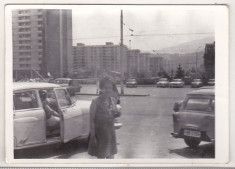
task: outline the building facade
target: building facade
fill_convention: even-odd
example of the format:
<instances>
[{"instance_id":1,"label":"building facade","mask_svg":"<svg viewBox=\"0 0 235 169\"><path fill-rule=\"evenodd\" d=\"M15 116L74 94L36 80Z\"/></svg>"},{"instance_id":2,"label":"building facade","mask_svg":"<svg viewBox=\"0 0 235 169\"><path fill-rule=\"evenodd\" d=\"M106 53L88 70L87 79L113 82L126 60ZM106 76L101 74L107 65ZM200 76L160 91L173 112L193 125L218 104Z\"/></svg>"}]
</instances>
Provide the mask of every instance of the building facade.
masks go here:
<instances>
[{"instance_id":1,"label":"building facade","mask_svg":"<svg viewBox=\"0 0 235 169\"><path fill-rule=\"evenodd\" d=\"M140 50L136 49L131 49L133 50L128 50L127 55L127 61L128 73L128 77L131 78L136 78L138 73L140 73Z\"/></svg>"},{"instance_id":2,"label":"building facade","mask_svg":"<svg viewBox=\"0 0 235 169\"><path fill-rule=\"evenodd\" d=\"M150 62L150 58L151 54L146 52L144 53L140 53L140 73L143 73L147 75L148 76L149 76L149 72Z\"/></svg>"},{"instance_id":3,"label":"building facade","mask_svg":"<svg viewBox=\"0 0 235 169\"><path fill-rule=\"evenodd\" d=\"M156 77L160 75L158 74L163 71L167 71L164 69L166 66L166 61L161 57L155 56L157 55L152 55L150 58L150 68L149 66L150 70L150 73L152 77Z\"/></svg>"},{"instance_id":4,"label":"building facade","mask_svg":"<svg viewBox=\"0 0 235 169\"><path fill-rule=\"evenodd\" d=\"M72 49L72 10L65 10L55 9L51 10L43 9L19 9L12 11L12 19L13 41L13 77L17 79L26 78L31 78L33 74L40 75L45 77L49 74L56 78L57 77L64 77L73 70L72 64L73 60Z\"/></svg>"},{"instance_id":5,"label":"building facade","mask_svg":"<svg viewBox=\"0 0 235 169\"><path fill-rule=\"evenodd\" d=\"M121 50L121 46L119 45L115 45L111 42L107 42L106 45L90 45L86 46L85 44L79 43L75 46L73 48L74 60L73 64L74 68L74 74L78 74L83 71L89 71L91 72L91 76L97 77L101 72L105 71L109 72L114 71L121 72L121 69L125 75L127 72L127 50L128 50L126 46L122 46L122 52Z\"/></svg>"}]
</instances>

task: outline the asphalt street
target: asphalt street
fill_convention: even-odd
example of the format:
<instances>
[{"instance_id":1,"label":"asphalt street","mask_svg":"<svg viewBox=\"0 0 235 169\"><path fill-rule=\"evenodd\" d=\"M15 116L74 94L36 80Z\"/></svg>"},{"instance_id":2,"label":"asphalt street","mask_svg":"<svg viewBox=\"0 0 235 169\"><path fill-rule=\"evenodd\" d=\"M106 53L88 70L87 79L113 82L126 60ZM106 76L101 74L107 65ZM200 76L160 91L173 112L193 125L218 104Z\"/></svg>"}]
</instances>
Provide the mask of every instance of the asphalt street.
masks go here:
<instances>
[{"instance_id":1,"label":"asphalt street","mask_svg":"<svg viewBox=\"0 0 235 169\"><path fill-rule=\"evenodd\" d=\"M196 148L188 148L182 139L176 139L169 136L173 129L172 115L174 102L184 99L186 93L195 89L186 86L185 88L157 88L153 86L147 87L125 88L125 94L149 94L149 96L121 96L122 116L117 120L123 124L121 129L116 130L116 134L118 147L118 153L114 157L119 159L140 158L192 158L215 158L214 145L206 142L201 142L200 146ZM32 148L15 152L15 158L35 158L70 159L96 158L87 154L87 140L81 140L79 141L69 143L62 146L61 145L45 146L40 148ZM96 86L83 86L81 92L82 93L87 93L94 94L96 90ZM72 99L90 100L98 96L77 95Z\"/></svg>"}]
</instances>

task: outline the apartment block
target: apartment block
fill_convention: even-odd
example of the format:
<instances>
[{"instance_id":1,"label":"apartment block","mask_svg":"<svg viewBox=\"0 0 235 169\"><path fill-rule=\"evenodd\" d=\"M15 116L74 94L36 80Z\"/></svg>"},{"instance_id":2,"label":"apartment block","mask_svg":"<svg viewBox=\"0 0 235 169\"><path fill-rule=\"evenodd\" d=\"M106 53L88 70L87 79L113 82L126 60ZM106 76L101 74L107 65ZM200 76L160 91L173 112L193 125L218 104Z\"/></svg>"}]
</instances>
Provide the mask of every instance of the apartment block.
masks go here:
<instances>
[{"instance_id":1,"label":"apartment block","mask_svg":"<svg viewBox=\"0 0 235 169\"><path fill-rule=\"evenodd\" d=\"M12 11L12 19L13 41L13 77L18 79L23 78L30 78L33 74L37 73L45 77L49 73L54 77L61 77L65 76L70 73L73 69L72 40L72 10L48 9L18 9Z\"/></svg>"},{"instance_id":2,"label":"apartment block","mask_svg":"<svg viewBox=\"0 0 235 169\"><path fill-rule=\"evenodd\" d=\"M128 71L128 75L130 78L134 78L138 75L137 74L141 72L140 66L141 58L140 60L141 55L140 54L140 50L136 49L131 49L133 50L128 50L127 55L127 63Z\"/></svg>"},{"instance_id":3,"label":"apartment block","mask_svg":"<svg viewBox=\"0 0 235 169\"><path fill-rule=\"evenodd\" d=\"M78 43L77 46L73 47L74 60L73 64L75 73L84 70L92 70L96 72L109 71L116 71L120 72L121 70L121 66L124 73L128 72L127 71L127 50L128 50L126 46L122 46L122 52L121 50L121 46L119 45L115 45L111 42L106 42L106 45L90 45L86 46L86 45L82 43Z\"/></svg>"}]
</instances>

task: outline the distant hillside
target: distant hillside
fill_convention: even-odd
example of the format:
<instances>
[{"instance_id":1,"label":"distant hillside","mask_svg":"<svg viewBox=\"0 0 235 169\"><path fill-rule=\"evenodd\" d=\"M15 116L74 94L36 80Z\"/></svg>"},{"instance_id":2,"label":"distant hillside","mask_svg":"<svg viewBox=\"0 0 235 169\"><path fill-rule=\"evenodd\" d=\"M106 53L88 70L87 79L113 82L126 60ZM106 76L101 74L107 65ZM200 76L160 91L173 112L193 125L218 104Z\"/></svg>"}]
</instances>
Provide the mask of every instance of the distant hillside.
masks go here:
<instances>
[{"instance_id":1,"label":"distant hillside","mask_svg":"<svg viewBox=\"0 0 235 169\"><path fill-rule=\"evenodd\" d=\"M205 45L208 43L212 43L216 40L214 40L214 36L210 36L212 37L203 38L205 39L196 40L185 43L179 44L175 46L167 48L161 49L163 50L158 50L158 53L161 53L176 54L176 53L183 54L196 52L197 49L198 53L200 51L204 51Z\"/></svg>"},{"instance_id":2,"label":"distant hillside","mask_svg":"<svg viewBox=\"0 0 235 169\"><path fill-rule=\"evenodd\" d=\"M158 54L159 57L162 57L167 60L169 68L167 69L176 70L176 69L180 63L184 70L187 70L193 68L193 67L196 68L196 55L197 55L197 64L198 68L203 65L204 59L203 60L204 51L198 51L197 54L195 53L197 52L193 53L177 54Z\"/></svg>"}]
</instances>

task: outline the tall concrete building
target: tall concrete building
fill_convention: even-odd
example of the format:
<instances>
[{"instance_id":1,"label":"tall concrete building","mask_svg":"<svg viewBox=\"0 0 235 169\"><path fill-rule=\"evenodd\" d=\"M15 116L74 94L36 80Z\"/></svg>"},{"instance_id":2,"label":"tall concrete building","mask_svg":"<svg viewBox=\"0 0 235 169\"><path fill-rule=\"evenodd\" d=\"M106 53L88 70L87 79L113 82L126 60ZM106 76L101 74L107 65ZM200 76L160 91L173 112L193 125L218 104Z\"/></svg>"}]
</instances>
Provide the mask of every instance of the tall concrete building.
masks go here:
<instances>
[{"instance_id":1,"label":"tall concrete building","mask_svg":"<svg viewBox=\"0 0 235 169\"><path fill-rule=\"evenodd\" d=\"M127 55L127 63L128 71L128 75L130 78L134 78L136 77L139 72L140 74L141 69L140 71L140 63L141 65L140 60L141 62L140 57L140 50L136 49L131 49L133 50L128 50Z\"/></svg>"},{"instance_id":2,"label":"tall concrete building","mask_svg":"<svg viewBox=\"0 0 235 169\"><path fill-rule=\"evenodd\" d=\"M19 9L12 11L12 15L13 45L13 74L14 78L28 78L32 76L32 74L38 73L45 77L49 73L54 77L62 77L72 72L73 68L72 40L72 10L48 9Z\"/></svg>"},{"instance_id":3,"label":"tall concrete building","mask_svg":"<svg viewBox=\"0 0 235 169\"><path fill-rule=\"evenodd\" d=\"M125 46L122 47L122 53L121 55L120 45L115 45L111 42L107 42L106 45L92 45L86 46L86 45L82 43L78 43L77 46L73 47L74 56L74 60L73 64L75 73L84 70L89 70L94 72L94 76L97 76L96 72L109 71L116 71L121 72L121 66L124 73L128 72L127 71L127 47ZM122 65L121 62L121 56L122 58Z\"/></svg>"},{"instance_id":4,"label":"tall concrete building","mask_svg":"<svg viewBox=\"0 0 235 169\"><path fill-rule=\"evenodd\" d=\"M157 77L160 72L165 71L164 69L166 65L166 61L161 57L155 56L157 55L152 55L150 58L150 73L152 77Z\"/></svg>"},{"instance_id":5,"label":"tall concrete building","mask_svg":"<svg viewBox=\"0 0 235 169\"><path fill-rule=\"evenodd\" d=\"M149 61L150 57L151 54L146 52L142 52L144 53L140 53L140 72L145 73L147 75L149 75L150 59Z\"/></svg>"}]
</instances>

